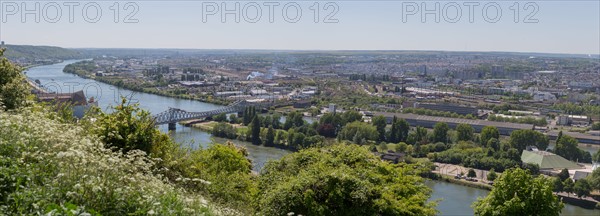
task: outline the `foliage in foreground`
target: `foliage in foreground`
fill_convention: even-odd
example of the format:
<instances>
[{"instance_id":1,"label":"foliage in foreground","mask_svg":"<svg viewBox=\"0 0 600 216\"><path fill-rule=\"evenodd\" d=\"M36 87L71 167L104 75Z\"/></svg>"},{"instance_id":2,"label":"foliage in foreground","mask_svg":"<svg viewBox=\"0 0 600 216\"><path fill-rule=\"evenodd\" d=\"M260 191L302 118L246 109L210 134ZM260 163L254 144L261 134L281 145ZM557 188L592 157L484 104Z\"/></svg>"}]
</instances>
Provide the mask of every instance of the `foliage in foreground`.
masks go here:
<instances>
[{"instance_id":1,"label":"foliage in foreground","mask_svg":"<svg viewBox=\"0 0 600 216\"><path fill-rule=\"evenodd\" d=\"M32 111L32 108L18 112L8 113L0 111L0 213L23 215L57 213L73 210L80 213L86 212L113 215L145 215L149 214L170 215L184 215L209 213L202 197L192 195L166 182L159 176L153 174L154 161L148 158L144 152L134 149L125 154L120 151L113 151L107 148L93 136L89 136L82 128L71 124L62 124L49 112Z\"/></svg>"},{"instance_id":2,"label":"foliage in foreground","mask_svg":"<svg viewBox=\"0 0 600 216\"><path fill-rule=\"evenodd\" d=\"M284 215L290 212L305 215L435 215L435 203L427 202L431 192L429 188L423 184L422 178L418 176L419 172L417 167L405 164L395 165L382 161L371 153L366 148L355 145L338 144L330 147L306 149L296 153L290 154L277 161L270 162L263 170L259 179L259 188L254 206L260 215Z\"/></svg>"},{"instance_id":3,"label":"foliage in foreground","mask_svg":"<svg viewBox=\"0 0 600 216\"><path fill-rule=\"evenodd\" d=\"M476 215L486 216L505 215L539 215L550 216L554 215L558 216L564 206L560 201L557 196L553 194L553 185L551 181L545 177L539 176L534 178L528 171L519 168L515 168L506 171L495 181L493 189L488 196L473 203L473 207Z\"/></svg>"},{"instance_id":4,"label":"foliage in foreground","mask_svg":"<svg viewBox=\"0 0 600 216\"><path fill-rule=\"evenodd\" d=\"M0 109L9 110L21 107L25 105L30 93L29 85L25 82L26 78L21 72L22 69L8 60L4 56L4 49L0 49Z\"/></svg>"}]
</instances>

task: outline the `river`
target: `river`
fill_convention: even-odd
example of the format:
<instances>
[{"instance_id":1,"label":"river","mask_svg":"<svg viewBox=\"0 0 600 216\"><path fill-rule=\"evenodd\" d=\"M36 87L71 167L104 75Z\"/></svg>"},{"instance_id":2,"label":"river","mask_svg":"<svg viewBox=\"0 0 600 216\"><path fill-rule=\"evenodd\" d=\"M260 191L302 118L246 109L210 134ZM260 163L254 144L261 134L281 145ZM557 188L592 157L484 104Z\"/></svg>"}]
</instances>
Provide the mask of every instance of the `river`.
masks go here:
<instances>
[{"instance_id":1,"label":"river","mask_svg":"<svg viewBox=\"0 0 600 216\"><path fill-rule=\"evenodd\" d=\"M144 93L134 92L92 80L82 78L72 74L63 73L63 67L80 60L70 60L61 63L30 68L26 72L27 76L33 80L39 80L41 84L53 91L60 93L68 93L83 90L88 98L93 97L98 101L99 107L106 108L119 102L121 95L131 98L133 102L139 102L141 108L148 110L154 114L164 111L171 107L192 111L202 111L211 110L221 106L217 105L190 100L172 98ZM181 145L196 148L205 148L215 142L221 143L230 141L237 145L244 146L248 151L249 157L253 162L255 170L260 170L268 160L277 159L289 153L289 151L279 149L253 145L246 142L211 137L211 135L198 129L179 125L176 131L169 132L170 136ZM427 181L426 184L433 189L432 200L442 199L437 207L442 215L472 215L473 211L470 207L471 203L479 197L487 195L488 191L439 181ZM600 210L589 210L567 204L561 215L600 215ZM166 126L160 126L161 130L167 132Z\"/></svg>"}]
</instances>

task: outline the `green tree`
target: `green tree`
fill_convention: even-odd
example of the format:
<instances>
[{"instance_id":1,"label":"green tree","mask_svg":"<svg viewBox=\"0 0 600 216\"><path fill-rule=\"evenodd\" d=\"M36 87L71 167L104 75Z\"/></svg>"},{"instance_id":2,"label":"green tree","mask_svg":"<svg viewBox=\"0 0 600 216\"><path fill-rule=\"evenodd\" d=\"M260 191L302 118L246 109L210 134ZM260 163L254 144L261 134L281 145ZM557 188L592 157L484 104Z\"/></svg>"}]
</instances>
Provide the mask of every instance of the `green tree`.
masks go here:
<instances>
[{"instance_id":1,"label":"green tree","mask_svg":"<svg viewBox=\"0 0 600 216\"><path fill-rule=\"evenodd\" d=\"M574 182L569 178L567 179L565 179L562 184L563 186L563 191L567 193L568 194L573 193L574 191Z\"/></svg>"},{"instance_id":2,"label":"green tree","mask_svg":"<svg viewBox=\"0 0 600 216\"><path fill-rule=\"evenodd\" d=\"M259 215L285 215L291 212L300 215L436 215L435 204L428 201L431 190L424 185L417 165L409 165L405 164L393 165L382 161L365 148L355 145L339 144L322 148L311 148L287 155L276 161L272 161L267 164L258 178L259 186L255 200L255 208Z\"/></svg>"},{"instance_id":3,"label":"green tree","mask_svg":"<svg viewBox=\"0 0 600 216\"><path fill-rule=\"evenodd\" d=\"M362 119L362 113L361 115L358 111L352 110L348 110L350 111L343 112L341 117L342 117L343 122L347 124L355 121L361 121Z\"/></svg>"},{"instance_id":4,"label":"green tree","mask_svg":"<svg viewBox=\"0 0 600 216\"><path fill-rule=\"evenodd\" d=\"M515 148L520 152L525 150L526 146L530 145L535 146L539 149L543 150L547 149L548 145L549 145L549 141L548 137L540 132L532 130L516 130L511 133L510 138L510 145Z\"/></svg>"},{"instance_id":5,"label":"green tree","mask_svg":"<svg viewBox=\"0 0 600 216\"><path fill-rule=\"evenodd\" d=\"M275 131L272 126L270 126L267 131L265 145L268 146L272 146L274 145L275 135Z\"/></svg>"},{"instance_id":6,"label":"green tree","mask_svg":"<svg viewBox=\"0 0 600 216\"><path fill-rule=\"evenodd\" d=\"M456 130L458 134L458 141L468 141L473 140L473 137L474 131L472 126L467 124L459 124L456 128Z\"/></svg>"},{"instance_id":7,"label":"green tree","mask_svg":"<svg viewBox=\"0 0 600 216\"><path fill-rule=\"evenodd\" d=\"M495 151L501 150L500 149L500 142L499 140L495 138L492 138L487 141L487 147L493 149Z\"/></svg>"},{"instance_id":8,"label":"green tree","mask_svg":"<svg viewBox=\"0 0 600 216\"><path fill-rule=\"evenodd\" d=\"M408 122L404 119L399 119L398 124L398 128L399 141L402 142L406 142L410 128L410 126Z\"/></svg>"},{"instance_id":9,"label":"green tree","mask_svg":"<svg viewBox=\"0 0 600 216\"><path fill-rule=\"evenodd\" d=\"M542 176L534 177L525 170L518 168L514 168L505 171L495 182L492 190L487 197L477 200L473 205L475 215L487 216L488 215L544 215L549 216L554 215L558 216L564 206L557 197L553 194L551 182L546 178Z\"/></svg>"},{"instance_id":10,"label":"green tree","mask_svg":"<svg viewBox=\"0 0 600 216\"><path fill-rule=\"evenodd\" d=\"M561 181L561 179L557 177L553 177L555 178L552 178L553 184L553 191L556 192L562 192L564 190L563 187L563 181Z\"/></svg>"},{"instance_id":11,"label":"green tree","mask_svg":"<svg viewBox=\"0 0 600 216\"><path fill-rule=\"evenodd\" d=\"M258 116L254 116L250 126L251 134L251 142L256 145L262 144L261 143L260 134L261 127L260 126L260 122L258 118Z\"/></svg>"},{"instance_id":12,"label":"green tree","mask_svg":"<svg viewBox=\"0 0 600 216\"><path fill-rule=\"evenodd\" d=\"M598 190L600 190L600 169L595 169L592 173L592 174L587 177L592 188Z\"/></svg>"},{"instance_id":13,"label":"green tree","mask_svg":"<svg viewBox=\"0 0 600 216\"><path fill-rule=\"evenodd\" d=\"M600 163L600 149L595 153L594 152L593 158L592 156L593 162Z\"/></svg>"},{"instance_id":14,"label":"green tree","mask_svg":"<svg viewBox=\"0 0 600 216\"><path fill-rule=\"evenodd\" d=\"M222 113L217 115L216 115L212 117L214 121L221 122L226 122L227 120L227 118L226 113Z\"/></svg>"},{"instance_id":15,"label":"green tree","mask_svg":"<svg viewBox=\"0 0 600 216\"><path fill-rule=\"evenodd\" d=\"M387 122L385 117L381 115L378 115L380 116L373 117L372 122L373 126L375 126L376 127L379 134L379 137L377 141L381 142L386 140L385 133L386 135L386 130Z\"/></svg>"},{"instance_id":16,"label":"green tree","mask_svg":"<svg viewBox=\"0 0 600 216\"><path fill-rule=\"evenodd\" d=\"M400 141L399 126L398 119L395 115L392 120L392 123L391 128L389 132L388 139L387 141L391 143L396 143Z\"/></svg>"},{"instance_id":17,"label":"green tree","mask_svg":"<svg viewBox=\"0 0 600 216\"><path fill-rule=\"evenodd\" d=\"M435 124L433 132L433 142L439 142L448 143L447 132L448 134L449 129L448 125L445 123L443 122L439 122Z\"/></svg>"},{"instance_id":18,"label":"green tree","mask_svg":"<svg viewBox=\"0 0 600 216\"><path fill-rule=\"evenodd\" d=\"M369 124L362 122L352 122L343 127L343 128L338 135L338 140L347 140L355 142L357 144L364 144L368 141L376 141L379 136L376 128Z\"/></svg>"},{"instance_id":19,"label":"green tree","mask_svg":"<svg viewBox=\"0 0 600 216\"><path fill-rule=\"evenodd\" d=\"M497 178L497 174L493 168L488 172L487 176L487 180L489 181L493 181Z\"/></svg>"},{"instance_id":20,"label":"green tree","mask_svg":"<svg viewBox=\"0 0 600 216\"><path fill-rule=\"evenodd\" d=\"M578 141L574 138L570 136L566 135L564 135L559 139L557 141L556 146L554 150L554 153L572 161L587 162L592 162L590 161L586 161L591 158L589 158L583 157L587 154L584 151L578 148Z\"/></svg>"},{"instance_id":21,"label":"green tree","mask_svg":"<svg viewBox=\"0 0 600 216\"><path fill-rule=\"evenodd\" d=\"M94 110L99 114L95 114L96 121L92 123L91 132L99 137L102 142L109 148L114 147L125 152L136 149L151 153L154 146L159 148L162 143L165 139L166 134L162 134L155 126L153 118L148 111L140 109L138 104L129 104L125 98L122 98L121 104L114 106L113 111L109 113L105 113L99 110Z\"/></svg>"},{"instance_id":22,"label":"green tree","mask_svg":"<svg viewBox=\"0 0 600 216\"><path fill-rule=\"evenodd\" d=\"M467 177L474 178L476 177L476 173L475 170L471 169L469 169L467 175Z\"/></svg>"},{"instance_id":23,"label":"green tree","mask_svg":"<svg viewBox=\"0 0 600 216\"><path fill-rule=\"evenodd\" d=\"M589 196L592 189L591 185L590 184L586 178L582 178L584 179L580 179L575 182L573 189L574 192L579 198Z\"/></svg>"},{"instance_id":24,"label":"green tree","mask_svg":"<svg viewBox=\"0 0 600 216\"><path fill-rule=\"evenodd\" d=\"M222 137L231 139L235 139L237 136L237 132L235 128L231 125L226 123L220 122L213 127L212 131L212 135L216 136L217 137Z\"/></svg>"},{"instance_id":25,"label":"green tree","mask_svg":"<svg viewBox=\"0 0 600 216\"><path fill-rule=\"evenodd\" d=\"M480 136L480 140L482 145L488 143L490 139L495 138L497 141L500 137L499 132L497 128L493 126L484 126L482 130Z\"/></svg>"},{"instance_id":26,"label":"green tree","mask_svg":"<svg viewBox=\"0 0 600 216\"><path fill-rule=\"evenodd\" d=\"M6 58L4 56L4 49L0 49L0 106L7 110L15 109L26 105L26 101L30 94L30 87L26 82L26 78L21 71L22 69L16 65L12 63Z\"/></svg>"},{"instance_id":27,"label":"green tree","mask_svg":"<svg viewBox=\"0 0 600 216\"><path fill-rule=\"evenodd\" d=\"M570 177L570 175L567 168L563 168L565 169L562 169L560 173L556 176L562 181L564 181Z\"/></svg>"}]
</instances>

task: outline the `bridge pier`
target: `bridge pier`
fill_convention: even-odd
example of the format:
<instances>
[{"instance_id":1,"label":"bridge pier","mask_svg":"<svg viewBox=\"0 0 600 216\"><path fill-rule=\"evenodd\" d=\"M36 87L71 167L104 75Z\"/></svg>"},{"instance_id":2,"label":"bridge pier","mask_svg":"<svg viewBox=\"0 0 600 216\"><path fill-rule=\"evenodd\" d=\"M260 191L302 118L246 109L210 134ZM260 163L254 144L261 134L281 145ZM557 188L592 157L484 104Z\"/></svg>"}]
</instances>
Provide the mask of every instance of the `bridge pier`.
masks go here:
<instances>
[{"instance_id":1,"label":"bridge pier","mask_svg":"<svg viewBox=\"0 0 600 216\"><path fill-rule=\"evenodd\" d=\"M175 131L176 129L176 123L168 123L168 130L171 131Z\"/></svg>"}]
</instances>

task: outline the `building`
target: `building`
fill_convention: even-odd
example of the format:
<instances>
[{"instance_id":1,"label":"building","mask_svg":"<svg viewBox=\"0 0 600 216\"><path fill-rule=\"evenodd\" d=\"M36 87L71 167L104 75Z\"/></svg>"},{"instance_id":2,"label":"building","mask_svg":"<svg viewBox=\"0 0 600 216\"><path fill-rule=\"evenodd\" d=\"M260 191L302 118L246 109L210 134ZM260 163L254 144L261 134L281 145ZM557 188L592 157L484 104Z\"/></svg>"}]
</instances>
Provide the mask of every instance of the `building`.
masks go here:
<instances>
[{"instance_id":1,"label":"building","mask_svg":"<svg viewBox=\"0 0 600 216\"><path fill-rule=\"evenodd\" d=\"M555 101L557 100L556 96L548 92L537 92L533 93L533 100L538 101Z\"/></svg>"},{"instance_id":2,"label":"building","mask_svg":"<svg viewBox=\"0 0 600 216\"><path fill-rule=\"evenodd\" d=\"M534 148L530 148L528 145L528 148L522 152L521 159L523 163L528 163L537 164L541 170L552 170L573 169L577 169L582 168L575 163L568 160L558 155L548 152L544 151L540 151Z\"/></svg>"},{"instance_id":3,"label":"building","mask_svg":"<svg viewBox=\"0 0 600 216\"><path fill-rule=\"evenodd\" d=\"M448 112L453 112L462 115L466 115L470 114L473 115L477 115L478 113L478 109L476 108L471 107L461 106L450 104L446 104L426 103L414 103L414 107L417 108L421 108L439 111Z\"/></svg>"},{"instance_id":4,"label":"building","mask_svg":"<svg viewBox=\"0 0 600 216\"><path fill-rule=\"evenodd\" d=\"M224 91L222 92L216 92L214 96L219 97L227 97L232 96L243 95L243 92L241 91Z\"/></svg>"},{"instance_id":5,"label":"building","mask_svg":"<svg viewBox=\"0 0 600 216\"><path fill-rule=\"evenodd\" d=\"M404 153L397 153L390 150L390 151L387 152L380 155L381 159L385 161L387 161L391 163L396 164L404 161L405 155Z\"/></svg>"},{"instance_id":6,"label":"building","mask_svg":"<svg viewBox=\"0 0 600 216\"><path fill-rule=\"evenodd\" d=\"M395 115L398 118L404 119L412 126L419 126L427 128L433 128L437 122L442 122L447 123L451 128L455 128L459 124L468 124L472 126L475 132L479 133L486 126L492 126L496 127L501 135L508 136L515 130L532 130L535 126L532 124L523 124L504 122L498 122L483 120L464 119L458 118L441 117L431 116L419 115L408 113L397 113L377 112L373 115L382 115L386 118L388 123L390 123Z\"/></svg>"},{"instance_id":7,"label":"building","mask_svg":"<svg viewBox=\"0 0 600 216\"><path fill-rule=\"evenodd\" d=\"M330 103L332 104L329 104L328 112L329 111L331 113L335 114L336 112L336 104Z\"/></svg>"},{"instance_id":8,"label":"building","mask_svg":"<svg viewBox=\"0 0 600 216\"><path fill-rule=\"evenodd\" d=\"M591 121L590 117L586 116L578 115L562 115L557 117L557 124L560 125L566 126L569 125L573 125L588 126Z\"/></svg>"},{"instance_id":9,"label":"building","mask_svg":"<svg viewBox=\"0 0 600 216\"><path fill-rule=\"evenodd\" d=\"M575 132L570 132L564 131L563 134L566 135L570 136L576 139L579 143L590 144L600 145L600 137L588 134L586 134ZM552 140L556 140L558 135L558 132L552 131L547 133L548 137Z\"/></svg>"},{"instance_id":10,"label":"building","mask_svg":"<svg viewBox=\"0 0 600 216\"><path fill-rule=\"evenodd\" d=\"M299 108L309 108L311 105L311 101L309 100L301 100L297 101L294 101L293 106L293 107L298 109Z\"/></svg>"},{"instance_id":11,"label":"building","mask_svg":"<svg viewBox=\"0 0 600 216\"><path fill-rule=\"evenodd\" d=\"M89 109L93 106L97 106L97 102L92 98L88 101L83 91L78 91L74 93L61 93L57 94L53 93L41 93L37 94L38 101L43 102L54 104L59 106L64 105L71 106L73 111L73 116L77 118L82 118Z\"/></svg>"}]
</instances>

